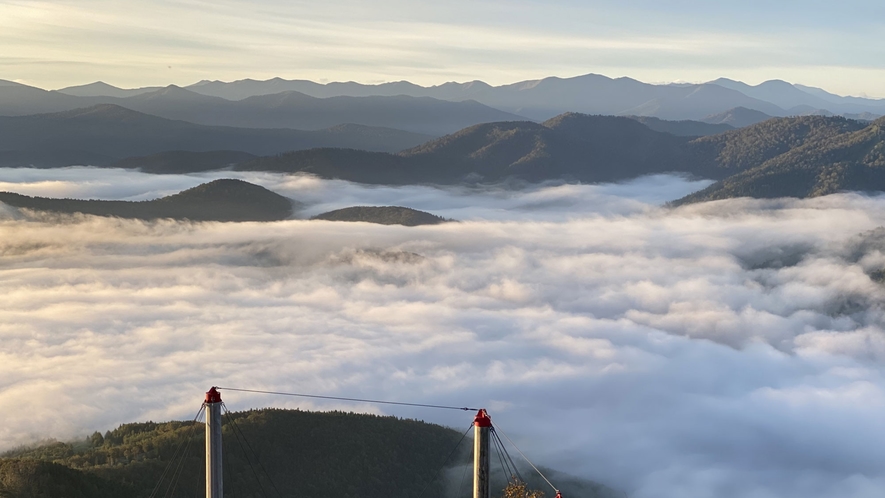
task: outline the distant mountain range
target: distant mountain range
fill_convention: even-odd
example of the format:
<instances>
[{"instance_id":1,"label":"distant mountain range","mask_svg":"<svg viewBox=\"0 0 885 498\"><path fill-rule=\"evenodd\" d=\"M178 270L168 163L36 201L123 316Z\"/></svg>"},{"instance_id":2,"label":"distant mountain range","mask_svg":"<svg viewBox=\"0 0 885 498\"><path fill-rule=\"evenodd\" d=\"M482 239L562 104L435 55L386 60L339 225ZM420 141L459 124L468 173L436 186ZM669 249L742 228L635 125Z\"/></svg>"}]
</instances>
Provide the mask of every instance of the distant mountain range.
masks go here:
<instances>
[{"instance_id":1,"label":"distant mountain range","mask_svg":"<svg viewBox=\"0 0 885 498\"><path fill-rule=\"evenodd\" d=\"M287 91L270 95L259 95L236 101L201 94L172 85L158 89L127 91L101 84L77 88L74 95L56 91L49 91L10 82L0 85L0 116L16 116L67 111L103 104L111 104L155 116L203 125L254 128L287 128L301 130L319 130L344 124L391 128L429 135L440 136L477 123L525 118L469 100L455 102L423 97L415 97L402 95L386 96L315 98L296 91Z\"/></svg>"},{"instance_id":2,"label":"distant mountain range","mask_svg":"<svg viewBox=\"0 0 885 498\"><path fill-rule=\"evenodd\" d=\"M102 104L83 109L57 113L25 116L0 117L0 165L50 167L74 165L108 165L116 160L132 156L143 156L171 150L205 151L220 150L234 150L257 155L275 154L292 150L319 147L348 147L369 150L396 151L425 142L430 136L398 130L357 125L341 125L319 131L304 131L289 129L266 129L208 126L161 118L109 104Z\"/></svg>"},{"instance_id":3,"label":"distant mountain range","mask_svg":"<svg viewBox=\"0 0 885 498\"><path fill-rule=\"evenodd\" d=\"M723 78L702 84L668 85L652 85L628 78L612 79L595 73L571 78L553 77L498 86L492 86L480 81L424 87L403 81L373 85L366 85L352 82L320 84L303 80L286 80L278 78L265 81L245 80L231 82L203 81L186 87L194 92L233 100L288 91L296 91L316 97L388 95L405 95L455 101L470 99L500 109L538 120L543 120L565 112L576 112L592 114L651 116L671 120L698 120L740 106L772 116L783 116L804 114L814 110L825 110L834 114L861 114L866 112L876 116L885 115L885 98L880 100L838 96L817 88L791 84L780 80L767 81L755 86Z\"/></svg>"},{"instance_id":4,"label":"distant mountain range","mask_svg":"<svg viewBox=\"0 0 885 498\"><path fill-rule=\"evenodd\" d=\"M279 127L314 130L345 123L388 127L439 136L473 124L526 118L542 121L565 112L593 114L646 116L669 120L703 120L740 107L775 117L817 114L872 120L885 114L885 99L842 97L817 88L773 80L754 86L724 78L701 84L649 84L628 78L609 78L595 73L569 78L553 77L494 86L478 81L424 87L404 81L370 85L351 82L319 84L311 81L275 78L264 82L249 79L230 82L202 81L184 88L175 86L122 89L100 82L50 92L7 81L0 84L0 115L20 115L68 110L103 103L115 104L145 113L202 124L268 128Z\"/></svg>"},{"instance_id":5,"label":"distant mountain range","mask_svg":"<svg viewBox=\"0 0 885 498\"><path fill-rule=\"evenodd\" d=\"M885 114L885 99L871 99L839 96L817 88L773 80L754 86L724 78L701 84L673 85L652 85L628 78L612 79L595 73L571 78L553 77L498 86L492 86L480 81L424 87L404 81L372 85L366 85L352 82L320 84L311 81L275 79L260 81L246 79L232 82L204 81L186 87L192 92L234 100L293 91L320 98L343 96L359 97L403 95L453 101L471 100L537 120L544 120L564 112L576 112L594 114L651 116L671 120L697 120L738 107L759 111L771 116L801 115L818 110L858 118L864 113L869 113L868 118Z\"/></svg>"},{"instance_id":6,"label":"distant mountain range","mask_svg":"<svg viewBox=\"0 0 885 498\"><path fill-rule=\"evenodd\" d=\"M815 195L843 190L881 189L879 178L883 100L838 96L819 89L773 80L754 86L723 78L705 84L651 85L627 78L614 79L592 74L573 78L549 78L500 86L476 82L423 87L406 82L370 85L275 79L265 81L201 82L184 89L176 86L123 90L100 82L51 92L0 80L0 125L0 166L56 167L77 164L134 168L156 173L180 173L221 169L299 173L377 184L534 182L554 179L588 182L620 181L647 174L679 172L722 181L680 202L737 196ZM585 111L560 113L540 123L522 117L538 119L563 109ZM35 115L32 111L72 109Z\"/></svg>"}]
</instances>

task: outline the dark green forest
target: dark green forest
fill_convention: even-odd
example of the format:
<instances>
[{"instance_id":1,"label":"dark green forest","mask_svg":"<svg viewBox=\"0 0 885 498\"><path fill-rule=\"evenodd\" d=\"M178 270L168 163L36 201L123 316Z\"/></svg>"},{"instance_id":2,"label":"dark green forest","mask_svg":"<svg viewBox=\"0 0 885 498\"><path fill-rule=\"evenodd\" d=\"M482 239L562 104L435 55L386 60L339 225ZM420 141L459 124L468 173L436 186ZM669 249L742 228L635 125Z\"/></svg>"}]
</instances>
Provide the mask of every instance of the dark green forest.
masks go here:
<instances>
[{"instance_id":1,"label":"dark green forest","mask_svg":"<svg viewBox=\"0 0 885 498\"><path fill-rule=\"evenodd\" d=\"M225 494L232 497L277 496L274 487L284 496L320 496L367 497L418 496L460 438L460 433L442 427L411 420L336 412L321 413L268 409L228 414L223 424ZM86 443L56 443L10 451L4 455L2 481L5 487L19 496L31 496L16 490L34 489L49 496L70 496L50 491L61 487L95 490L98 494L85 496L106 496L147 497L159 483L162 489L174 485L177 489L175 496L193 496L204 488L204 424L197 422L148 423L124 424L103 434L95 432ZM168 463L178 464L182 454L181 467L175 480L170 473L162 477ZM425 492L428 497L441 497L441 486L437 485Z\"/></svg>"},{"instance_id":2,"label":"dark green forest","mask_svg":"<svg viewBox=\"0 0 885 498\"><path fill-rule=\"evenodd\" d=\"M419 421L393 417L337 412L311 412L296 410L264 409L226 414L223 423L224 484L225 496L241 498L267 496L324 496L362 498L440 498L446 496L467 497L472 491L469 471L463 466L471 461L472 442L470 434L462 440L462 432ZM0 456L0 498L87 497L146 498L157 488L159 496L201 496L204 491L204 425L200 422L130 423L104 433L96 432L84 440L73 442L54 442L11 450ZM560 478L562 490L574 498L612 497L614 491L589 481L566 476ZM507 485L504 474L497 472L492 483L496 495ZM538 489L543 483L533 477L529 483Z\"/></svg>"}]
</instances>

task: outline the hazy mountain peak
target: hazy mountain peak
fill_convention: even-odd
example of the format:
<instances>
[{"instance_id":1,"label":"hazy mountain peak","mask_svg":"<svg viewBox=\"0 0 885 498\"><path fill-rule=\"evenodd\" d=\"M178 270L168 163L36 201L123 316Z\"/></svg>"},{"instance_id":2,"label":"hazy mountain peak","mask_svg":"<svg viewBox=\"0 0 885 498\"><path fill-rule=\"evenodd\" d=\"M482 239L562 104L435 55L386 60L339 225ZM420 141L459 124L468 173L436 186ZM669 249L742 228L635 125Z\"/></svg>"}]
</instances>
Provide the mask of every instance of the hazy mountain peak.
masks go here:
<instances>
[{"instance_id":1,"label":"hazy mountain peak","mask_svg":"<svg viewBox=\"0 0 885 498\"><path fill-rule=\"evenodd\" d=\"M709 82L707 83L716 84L744 84L744 83L734 80L733 80L729 78L721 77L716 79Z\"/></svg>"},{"instance_id":2,"label":"hazy mountain peak","mask_svg":"<svg viewBox=\"0 0 885 498\"><path fill-rule=\"evenodd\" d=\"M739 128L752 125L770 119L772 116L759 111L739 106L716 114L709 115L700 121L712 124L727 124Z\"/></svg>"},{"instance_id":3,"label":"hazy mountain peak","mask_svg":"<svg viewBox=\"0 0 885 498\"><path fill-rule=\"evenodd\" d=\"M68 87L57 90L58 93L78 97L106 97L125 98L155 91L159 87L146 87L134 89L125 89L117 87L101 81L97 81L92 83L81 85Z\"/></svg>"},{"instance_id":4,"label":"hazy mountain peak","mask_svg":"<svg viewBox=\"0 0 885 498\"><path fill-rule=\"evenodd\" d=\"M777 79L773 79L771 80L767 80L755 86L756 87L771 86L775 86L795 88L793 84L783 80Z\"/></svg>"},{"instance_id":5,"label":"hazy mountain peak","mask_svg":"<svg viewBox=\"0 0 885 498\"><path fill-rule=\"evenodd\" d=\"M114 86L100 80L94 82L82 85L74 86L67 88L92 88L111 89L120 90L121 88Z\"/></svg>"},{"instance_id":6,"label":"hazy mountain peak","mask_svg":"<svg viewBox=\"0 0 885 498\"><path fill-rule=\"evenodd\" d=\"M63 118L96 117L103 118L119 119L145 117L157 119L162 119L151 116L114 104L104 103L106 104L97 104L89 107L76 109L59 113L46 114L45 116L57 116Z\"/></svg>"},{"instance_id":7,"label":"hazy mountain peak","mask_svg":"<svg viewBox=\"0 0 885 498\"><path fill-rule=\"evenodd\" d=\"M137 95L138 99L171 99L193 101L209 101L216 100L217 98L200 94L174 84Z\"/></svg>"}]
</instances>

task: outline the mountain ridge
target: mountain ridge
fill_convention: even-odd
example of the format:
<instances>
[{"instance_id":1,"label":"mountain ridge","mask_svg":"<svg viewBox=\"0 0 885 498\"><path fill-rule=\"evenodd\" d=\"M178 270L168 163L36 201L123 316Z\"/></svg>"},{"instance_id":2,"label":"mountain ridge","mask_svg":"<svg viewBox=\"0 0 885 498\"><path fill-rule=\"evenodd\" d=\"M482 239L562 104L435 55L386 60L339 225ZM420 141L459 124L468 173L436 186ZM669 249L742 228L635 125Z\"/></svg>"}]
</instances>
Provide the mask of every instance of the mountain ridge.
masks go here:
<instances>
[{"instance_id":1,"label":"mountain ridge","mask_svg":"<svg viewBox=\"0 0 885 498\"><path fill-rule=\"evenodd\" d=\"M440 136L473 124L484 122L524 118L477 102L463 101L455 102L426 97L392 96L338 97L318 98L294 91L287 91L269 95L253 96L236 101L199 93L172 84L155 90L129 94L119 89L107 92L126 96L78 96L16 84L0 87L0 116L19 116L66 111L103 104L111 104L163 118L211 126L228 126L246 128L284 128L304 130L318 130L346 123L385 127L434 136Z\"/></svg>"},{"instance_id":2,"label":"mountain ridge","mask_svg":"<svg viewBox=\"0 0 885 498\"><path fill-rule=\"evenodd\" d=\"M436 85L422 86L406 81L366 84L351 82L318 83L307 80L289 80L278 77L266 80L245 79L228 82L205 80L183 87L194 92L236 101L253 96L295 91L319 98L343 96L426 96L449 101L474 100L493 107L541 121L565 112L620 115L639 114L671 120L699 119L737 107L746 107L777 117L791 115L790 110L800 105L835 113L861 115L866 112L880 116L885 114L885 99L840 96L814 87L774 80L752 85L726 78L721 78L703 83L670 84L652 85L627 77L614 78L590 73L571 77L549 77L494 86L478 80L463 82L448 82ZM715 109L701 99L697 92L715 91L711 86L737 93L717 93L725 99ZM677 110L679 101L695 101L693 111ZM631 99L625 100L624 92L635 94ZM620 102L616 105L605 105L605 102ZM646 113L634 111L646 109ZM71 91L63 88L59 92Z\"/></svg>"},{"instance_id":3,"label":"mountain ridge","mask_svg":"<svg viewBox=\"0 0 885 498\"><path fill-rule=\"evenodd\" d=\"M239 128L201 125L158 117L111 104L99 104L91 107L26 116L0 117L0 151L18 151L18 161L27 159L28 151L35 157L45 156L47 151L62 150L88 152L94 155L118 159L135 156L143 156L171 150L189 150L194 152L233 149L257 155L274 154L292 150L329 146L336 147L351 147L372 150L397 151L427 141L431 136L390 129L346 124L323 130L311 131L284 129ZM68 166L72 163L50 163L41 167ZM24 166L29 165L11 163L6 166Z\"/></svg>"}]
</instances>

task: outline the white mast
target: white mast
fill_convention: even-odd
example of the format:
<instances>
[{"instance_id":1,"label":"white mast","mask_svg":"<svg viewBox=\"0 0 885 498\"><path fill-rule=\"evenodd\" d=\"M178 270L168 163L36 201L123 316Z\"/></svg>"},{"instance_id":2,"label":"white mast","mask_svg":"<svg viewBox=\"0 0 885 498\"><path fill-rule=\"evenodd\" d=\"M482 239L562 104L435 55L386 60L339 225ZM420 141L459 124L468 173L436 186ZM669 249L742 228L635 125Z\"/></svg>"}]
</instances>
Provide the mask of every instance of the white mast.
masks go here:
<instances>
[{"instance_id":1,"label":"white mast","mask_svg":"<svg viewBox=\"0 0 885 498\"><path fill-rule=\"evenodd\" d=\"M222 402L221 395L214 386L206 394L204 406L206 413L206 431L205 435L206 445L206 498L223 498L222 463Z\"/></svg>"},{"instance_id":2,"label":"white mast","mask_svg":"<svg viewBox=\"0 0 885 498\"><path fill-rule=\"evenodd\" d=\"M485 409L480 409L477 414L474 420L475 431L474 438L474 498L490 498L490 431L492 426L490 418Z\"/></svg>"}]
</instances>

